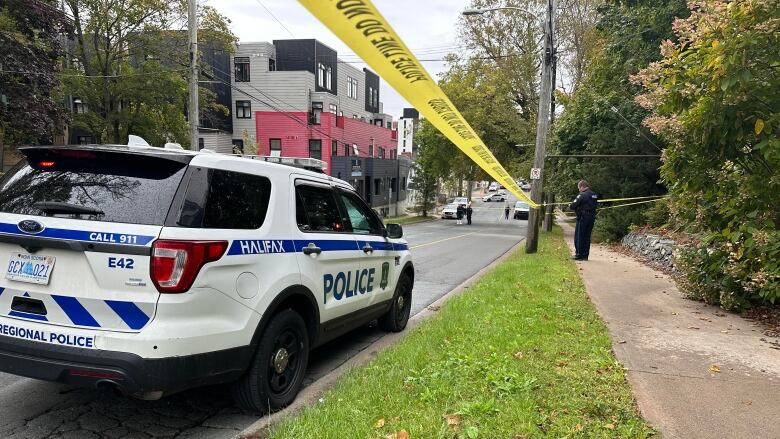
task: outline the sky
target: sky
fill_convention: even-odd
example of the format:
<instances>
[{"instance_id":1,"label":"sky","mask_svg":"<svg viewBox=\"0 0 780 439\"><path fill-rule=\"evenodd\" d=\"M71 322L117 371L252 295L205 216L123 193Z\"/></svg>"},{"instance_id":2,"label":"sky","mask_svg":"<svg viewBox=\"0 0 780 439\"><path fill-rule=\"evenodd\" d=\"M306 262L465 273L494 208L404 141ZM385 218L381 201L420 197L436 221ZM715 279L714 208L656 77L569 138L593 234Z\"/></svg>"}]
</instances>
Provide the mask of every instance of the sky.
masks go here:
<instances>
[{"instance_id":1,"label":"sky","mask_svg":"<svg viewBox=\"0 0 780 439\"><path fill-rule=\"evenodd\" d=\"M241 42L256 42L295 38L303 39L314 38L336 50L341 58L360 68L367 67L351 50L295 0L201 0L201 2L213 7L232 21L232 30ZM374 0L375 5L407 45L422 60L436 59L441 60L447 53L460 50L464 43L459 38L456 25L462 10L468 6L470 0ZM384 104L384 112L391 115L396 119L401 116L403 108L411 106L384 81L381 86L381 100ZM434 78L445 68L445 63L440 61L421 61Z\"/></svg>"}]
</instances>

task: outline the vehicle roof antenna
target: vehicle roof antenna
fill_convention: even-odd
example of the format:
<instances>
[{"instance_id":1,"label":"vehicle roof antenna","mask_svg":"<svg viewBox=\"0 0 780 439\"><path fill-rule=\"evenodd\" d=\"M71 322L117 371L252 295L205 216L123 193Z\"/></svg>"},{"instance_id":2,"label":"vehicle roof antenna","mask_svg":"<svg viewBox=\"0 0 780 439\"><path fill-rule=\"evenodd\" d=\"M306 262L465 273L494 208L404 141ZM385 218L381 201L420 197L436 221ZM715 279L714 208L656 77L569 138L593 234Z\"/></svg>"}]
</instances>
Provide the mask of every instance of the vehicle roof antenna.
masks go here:
<instances>
[{"instance_id":1,"label":"vehicle roof antenna","mask_svg":"<svg viewBox=\"0 0 780 439\"><path fill-rule=\"evenodd\" d=\"M139 136L133 135L129 135L128 138L128 142L127 146L130 147L149 147L151 146L146 140Z\"/></svg>"}]
</instances>

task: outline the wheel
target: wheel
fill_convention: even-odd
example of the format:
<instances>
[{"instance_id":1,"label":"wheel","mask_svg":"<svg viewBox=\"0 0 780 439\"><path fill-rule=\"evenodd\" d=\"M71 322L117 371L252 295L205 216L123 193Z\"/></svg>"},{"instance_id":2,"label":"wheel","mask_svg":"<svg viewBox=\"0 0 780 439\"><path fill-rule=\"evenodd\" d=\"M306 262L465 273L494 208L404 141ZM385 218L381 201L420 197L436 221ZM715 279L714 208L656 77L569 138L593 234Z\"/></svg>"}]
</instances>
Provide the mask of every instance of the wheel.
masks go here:
<instances>
[{"instance_id":1,"label":"wheel","mask_svg":"<svg viewBox=\"0 0 780 439\"><path fill-rule=\"evenodd\" d=\"M233 397L240 408L252 413L263 414L278 410L292 403L300 390L307 366L309 353L309 340L306 324L297 312L287 309L274 316L264 331L253 360L247 373L232 386Z\"/></svg>"},{"instance_id":2,"label":"wheel","mask_svg":"<svg viewBox=\"0 0 780 439\"><path fill-rule=\"evenodd\" d=\"M406 328L410 315L412 294L412 281L407 275L402 274L399 278L392 304L390 309L386 314L379 318L379 326L383 329L390 332L399 332Z\"/></svg>"}]
</instances>

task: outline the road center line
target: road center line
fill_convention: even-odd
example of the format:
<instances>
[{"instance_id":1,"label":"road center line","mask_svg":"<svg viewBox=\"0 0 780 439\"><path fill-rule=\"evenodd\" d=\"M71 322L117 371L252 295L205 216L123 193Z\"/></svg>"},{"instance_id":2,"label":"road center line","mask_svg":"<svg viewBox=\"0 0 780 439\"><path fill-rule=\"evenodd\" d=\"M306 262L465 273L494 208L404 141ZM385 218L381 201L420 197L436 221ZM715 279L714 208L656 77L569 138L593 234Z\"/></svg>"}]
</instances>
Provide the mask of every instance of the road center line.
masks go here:
<instances>
[{"instance_id":1,"label":"road center line","mask_svg":"<svg viewBox=\"0 0 780 439\"><path fill-rule=\"evenodd\" d=\"M476 232L473 232L465 234L451 237L450 237L435 241L411 247L410 246L410 250L439 243L451 240L460 238L478 233Z\"/></svg>"}]
</instances>

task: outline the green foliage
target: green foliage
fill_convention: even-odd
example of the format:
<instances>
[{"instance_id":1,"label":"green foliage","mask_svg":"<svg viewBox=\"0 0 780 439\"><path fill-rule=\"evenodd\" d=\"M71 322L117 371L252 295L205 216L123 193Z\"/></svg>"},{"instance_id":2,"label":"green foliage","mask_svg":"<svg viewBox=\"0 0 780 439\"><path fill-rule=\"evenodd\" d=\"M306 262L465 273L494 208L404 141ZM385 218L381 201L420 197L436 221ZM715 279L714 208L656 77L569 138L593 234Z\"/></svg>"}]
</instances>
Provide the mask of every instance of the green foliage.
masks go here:
<instances>
[{"instance_id":1,"label":"green foliage","mask_svg":"<svg viewBox=\"0 0 780 439\"><path fill-rule=\"evenodd\" d=\"M565 111L556 125L551 148L559 154L659 154L664 145L658 138L640 128L642 121L648 112L635 103L633 98L642 89L630 82L629 77L659 57L658 48L661 41L672 36L672 24L674 17L687 14L684 1L639 0L628 2L609 2L600 8L601 19L598 25L598 36L592 44L600 50L586 70L583 83L570 99L563 100ZM664 194L666 189L659 182L660 159L563 159L553 166L551 183L559 198L565 199L576 196L576 181L585 178L602 198L616 198ZM642 215L635 213L644 210L645 206L600 211L596 224L596 233L608 240L616 240L626 233L630 225L644 222Z\"/></svg>"},{"instance_id":2,"label":"green foliage","mask_svg":"<svg viewBox=\"0 0 780 439\"><path fill-rule=\"evenodd\" d=\"M88 105L89 112L73 115L73 127L91 133L99 142L124 143L129 133L140 135L153 144L159 145L168 141L189 145L188 123L183 112L187 101L187 68L189 61L186 26L187 1L172 2L161 0L130 0L119 2L104 0L65 0L74 18L75 34L75 61L69 70L65 86L67 94L79 98ZM230 32L228 19L209 6L200 6L199 11L199 32L201 47L210 46L226 52L232 51L235 36ZM228 113L229 109L215 103L215 93L204 87L200 87L201 119L214 112Z\"/></svg>"},{"instance_id":3,"label":"green foliage","mask_svg":"<svg viewBox=\"0 0 780 439\"><path fill-rule=\"evenodd\" d=\"M67 117L54 92L60 85L58 76L59 58L65 53L60 36L69 34L71 30L67 18L58 10L56 1L47 0L24 1L20 0L7 0L0 3L0 150L5 143L15 146L22 144L52 142L55 135L61 132Z\"/></svg>"},{"instance_id":4,"label":"green foliage","mask_svg":"<svg viewBox=\"0 0 780 439\"><path fill-rule=\"evenodd\" d=\"M635 81L645 86L648 92L637 100L654 113L644 123L668 142L662 173L673 197L672 213L676 220L703 240L681 260L689 281L689 293L728 308L740 308L752 302L775 302L780 298L780 212L776 207L780 188L780 53L780 6L776 0L749 0L741 2L713 1L691 4L691 18L674 23L679 42L666 41L660 48L664 58L636 75Z\"/></svg>"},{"instance_id":5,"label":"green foliage","mask_svg":"<svg viewBox=\"0 0 780 439\"><path fill-rule=\"evenodd\" d=\"M665 200L661 200L650 203L650 207L644 212L645 221L648 226L655 228L660 228L668 225L670 221L670 217L671 213L669 203Z\"/></svg>"}]
</instances>

